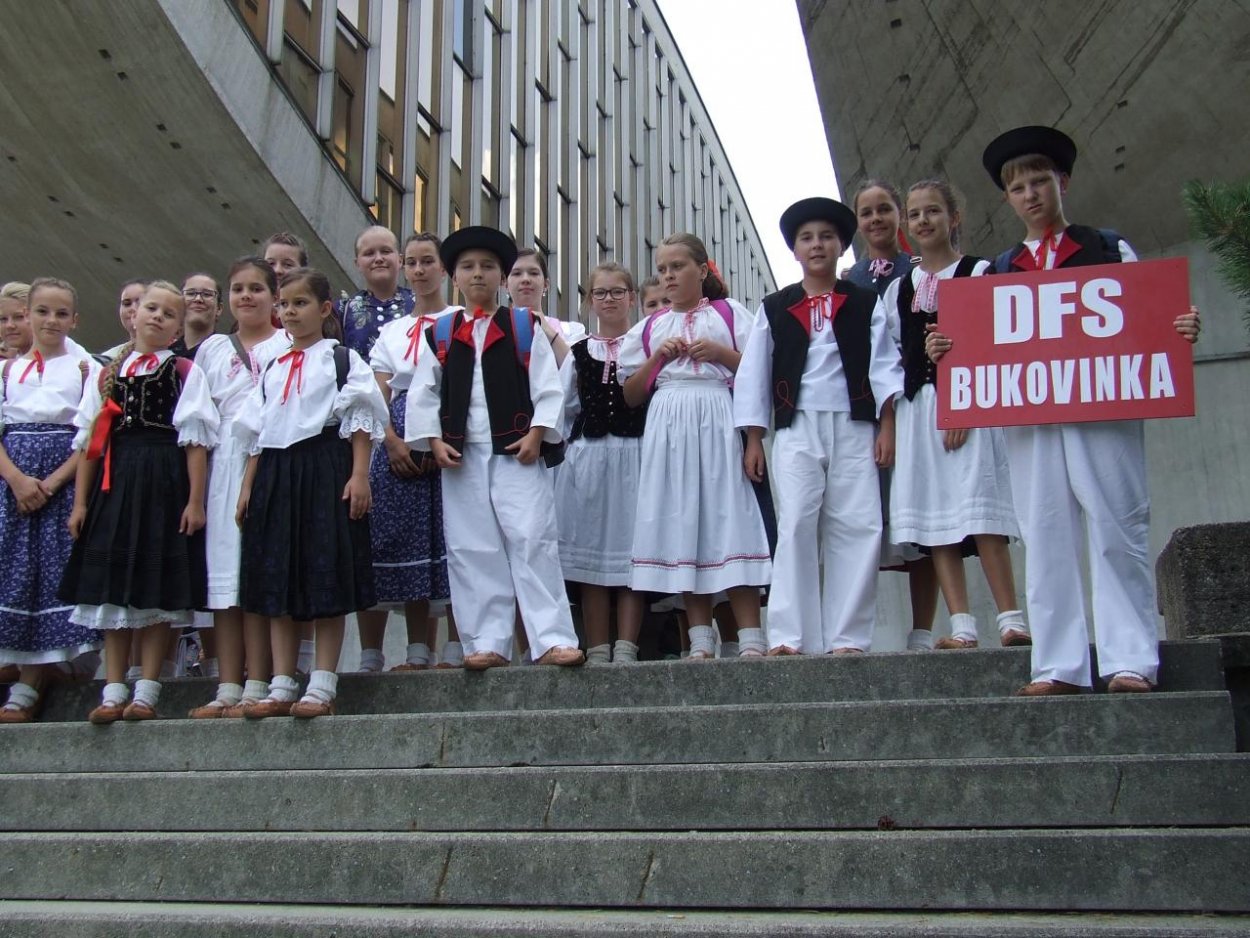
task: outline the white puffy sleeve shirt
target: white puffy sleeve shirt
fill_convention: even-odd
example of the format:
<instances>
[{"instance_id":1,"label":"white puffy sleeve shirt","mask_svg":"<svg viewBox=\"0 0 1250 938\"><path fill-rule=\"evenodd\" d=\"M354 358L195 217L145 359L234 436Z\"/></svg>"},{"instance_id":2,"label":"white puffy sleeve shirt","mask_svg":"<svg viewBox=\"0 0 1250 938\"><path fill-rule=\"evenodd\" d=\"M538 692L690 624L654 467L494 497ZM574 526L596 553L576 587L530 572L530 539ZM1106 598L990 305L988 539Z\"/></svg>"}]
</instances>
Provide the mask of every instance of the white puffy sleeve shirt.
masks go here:
<instances>
[{"instance_id":1,"label":"white puffy sleeve shirt","mask_svg":"<svg viewBox=\"0 0 1250 938\"><path fill-rule=\"evenodd\" d=\"M98 383L100 367L94 360L80 358L71 352L44 361L41 372L33 358L20 357L11 361L0 407L0 427L23 423L40 423L64 425L73 425L75 416L88 386ZM87 368L85 375L82 366L85 362Z\"/></svg>"},{"instance_id":2,"label":"white puffy sleeve shirt","mask_svg":"<svg viewBox=\"0 0 1250 938\"><path fill-rule=\"evenodd\" d=\"M459 310L460 306L450 306L438 313L417 315L412 314L385 324L382 328L370 354L369 362L373 372L392 375L388 383L393 392L408 391L419 360L424 356L433 354L424 338L423 331L444 315L450 315Z\"/></svg>"},{"instance_id":3,"label":"white puffy sleeve shirt","mask_svg":"<svg viewBox=\"0 0 1250 938\"><path fill-rule=\"evenodd\" d=\"M627 333L621 351L618 367L632 373L643 367L649 357L667 338L680 338L691 344L701 339L714 341L743 351L750 336L753 321L750 312L734 299L727 301L730 309L733 328L731 333L725 317L708 301L689 311L666 310L653 315L648 351L642 341L648 319L644 318ZM688 356L682 356L665 364L660 370L654 384L657 389L671 381L692 381L717 382L733 386L735 374L725 366L710 362L697 362Z\"/></svg>"},{"instance_id":4,"label":"white puffy sleeve shirt","mask_svg":"<svg viewBox=\"0 0 1250 938\"><path fill-rule=\"evenodd\" d=\"M534 331L528 368L530 394L534 409L530 427L544 427L543 442L558 443L562 438L562 422L564 403L564 389L551 344L542 330L536 327ZM413 373L405 414L405 442L416 451L428 451L430 438L441 438L442 430L440 417L442 366L427 342ZM484 341L492 317L484 317L472 323L476 360L472 380L469 411L467 417L465 442L492 444L492 438L481 366Z\"/></svg>"},{"instance_id":5,"label":"white puffy sleeve shirt","mask_svg":"<svg viewBox=\"0 0 1250 938\"><path fill-rule=\"evenodd\" d=\"M326 427L337 426L340 438L349 439L355 431L365 431L374 442L383 440L389 419L387 407L369 366L356 352L349 350L349 368L344 388L338 389L333 350L338 343L332 339L322 339L303 351L302 364L294 350L282 353L263 371L258 385L253 391L235 421L234 432L253 456L265 449L282 449L320 434Z\"/></svg>"},{"instance_id":6,"label":"white puffy sleeve shirt","mask_svg":"<svg viewBox=\"0 0 1250 938\"><path fill-rule=\"evenodd\" d=\"M248 361L241 360L229 336L220 334L210 336L197 348L195 362L204 372L214 401L220 414L223 426L233 422L242 410L264 371L271 362L290 348L290 338L280 329L272 336L248 349Z\"/></svg>"}]
</instances>

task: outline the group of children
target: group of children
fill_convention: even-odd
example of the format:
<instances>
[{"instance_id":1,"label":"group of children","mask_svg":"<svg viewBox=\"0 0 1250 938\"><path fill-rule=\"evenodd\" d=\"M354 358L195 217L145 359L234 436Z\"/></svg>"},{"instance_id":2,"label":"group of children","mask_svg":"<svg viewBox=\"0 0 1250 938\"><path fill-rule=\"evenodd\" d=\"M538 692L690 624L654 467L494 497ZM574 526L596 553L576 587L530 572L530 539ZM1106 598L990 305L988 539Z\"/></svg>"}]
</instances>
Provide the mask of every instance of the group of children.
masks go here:
<instances>
[{"instance_id":1,"label":"group of children","mask_svg":"<svg viewBox=\"0 0 1250 938\"><path fill-rule=\"evenodd\" d=\"M656 276L638 290L628 270L606 262L585 283L592 334L544 314L547 274L543 255L488 227L412 236L401 246L387 228L366 228L354 250L366 288L335 303L326 276L310 268L299 239L281 234L231 267L223 287L236 331L215 335L223 291L212 276L124 284L119 316L131 339L95 359L68 338L78 316L73 286L47 277L0 292L0 338L21 352L2 367L0 545L11 564L0 597L0 660L18 666L0 722L28 722L48 681L93 674L103 644L107 681L92 723L155 718L172 628L211 621L219 687L193 719L332 715L346 614L358 614L364 670L380 670L387 614L402 610L409 637L403 671L443 665L478 670L507 665L522 648L537 665L635 661L644 610L665 597L685 614L690 659L710 658L734 648L739 657L866 653L872 644L878 568L906 568L913 592L909 649L976 647L962 561L978 555L996 605L1002 645L1033 645L1033 680L1021 694L1075 693L1090 684L1078 544L1089 538L1100 670L1112 691L1149 691L1158 665L1147 547L1148 507L1141 422L962 431L936 428L936 363L952 346L938 325L938 282L953 277L1135 259L1114 233L1067 225L1061 199L1076 157L1071 140L1052 128L1026 127L1002 135L986 149L985 166L1027 228L1024 242L990 263L959 253L959 205L945 181L924 179L902 196L884 181L865 183L848 206L828 198L802 199L779 221L803 278L767 297L754 315L734 300L699 237L674 233L655 250ZM1007 543L1023 538L1028 619L1018 605ZM869 250L844 278L836 265L858 229ZM938 591L950 610L950 636L931 638ZM1175 320L1178 333L1196 341L1199 320L1194 309ZM573 625L567 581L582 612L585 653ZM437 654L438 615L446 615L449 640ZM446 304L446 276L464 305ZM771 482L763 443L772 429Z\"/></svg>"}]
</instances>

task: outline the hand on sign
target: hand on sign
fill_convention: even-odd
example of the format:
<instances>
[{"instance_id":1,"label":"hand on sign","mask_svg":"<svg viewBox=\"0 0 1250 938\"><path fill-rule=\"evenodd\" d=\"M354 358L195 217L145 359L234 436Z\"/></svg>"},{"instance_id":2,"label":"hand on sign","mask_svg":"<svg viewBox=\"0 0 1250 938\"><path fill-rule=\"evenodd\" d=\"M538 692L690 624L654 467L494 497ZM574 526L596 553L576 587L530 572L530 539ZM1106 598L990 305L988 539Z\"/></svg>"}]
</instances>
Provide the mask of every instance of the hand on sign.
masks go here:
<instances>
[{"instance_id":1,"label":"hand on sign","mask_svg":"<svg viewBox=\"0 0 1250 938\"><path fill-rule=\"evenodd\" d=\"M948 453L958 449L964 445L967 440L968 434L968 429L949 429L944 431L943 447Z\"/></svg>"},{"instance_id":2,"label":"hand on sign","mask_svg":"<svg viewBox=\"0 0 1250 938\"><path fill-rule=\"evenodd\" d=\"M1201 328L1198 307L1190 305L1188 313L1181 316L1174 320L1176 331L1191 344L1197 341Z\"/></svg>"},{"instance_id":3,"label":"hand on sign","mask_svg":"<svg viewBox=\"0 0 1250 938\"><path fill-rule=\"evenodd\" d=\"M952 339L937 331L937 325L932 323L926 325L927 335L925 341L925 352L932 362L937 363L941 358L952 346Z\"/></svg>"}]
</instances>

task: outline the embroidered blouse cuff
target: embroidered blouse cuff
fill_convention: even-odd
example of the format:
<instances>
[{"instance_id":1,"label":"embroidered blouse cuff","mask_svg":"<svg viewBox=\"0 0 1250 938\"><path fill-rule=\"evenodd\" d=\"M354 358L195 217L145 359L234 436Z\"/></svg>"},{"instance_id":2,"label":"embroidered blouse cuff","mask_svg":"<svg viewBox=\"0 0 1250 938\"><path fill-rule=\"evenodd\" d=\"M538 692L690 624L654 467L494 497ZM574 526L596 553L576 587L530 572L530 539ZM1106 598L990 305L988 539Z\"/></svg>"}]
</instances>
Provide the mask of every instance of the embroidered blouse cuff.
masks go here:
<instances>
[{"instance_id":1,"label":"embroidered blouse cuff","mask_svg":"<svg viewBox=\"0 0 1250 938\"><path fill-rule=\"evenodd\" d=\"M340 423L339 436L344 439L350 439L356 431L365 431L373 442L382 442L385 438L385 432L386 422L377 420L368 408L359 408L348 411L342 418Z\"/></svg>"},{"instance_id":2,"label":"embroidered blouse cuff","mask_svg":"<svg viewBox=\"0 0 1250 938\"><path fill-rule=\"evenodd\" d=\"M213 449L217 444L218 438L214 428L210 424L197 420L190 420L178 429L178 445L182 447L194 445Z\"/></svg>"}]
</instances>

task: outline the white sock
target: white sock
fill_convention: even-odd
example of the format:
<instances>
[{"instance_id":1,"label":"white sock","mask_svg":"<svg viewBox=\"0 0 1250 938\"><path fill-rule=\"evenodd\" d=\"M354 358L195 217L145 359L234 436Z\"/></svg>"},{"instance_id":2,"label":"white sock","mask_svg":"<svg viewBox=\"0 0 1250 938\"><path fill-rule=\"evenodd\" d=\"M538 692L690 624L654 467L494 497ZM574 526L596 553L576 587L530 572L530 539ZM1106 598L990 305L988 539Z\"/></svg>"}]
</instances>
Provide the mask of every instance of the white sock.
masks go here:
<instances>
[{"instance_id":1,"label":"white sock","mask_svg":"<svg viewBox=\"0 0 1250 938\"><path fill-rule=\"evenodd\" d=\"M102 703L108 705L124 705L131 699L131 692L129 686L124 683L107 683L103 689L102 696Z\"/></svg>"},{"instance_id":2,"label":"white sock","mask_svg":"<svg viewBox=\"0 0 1250 938\"><path fill-rule=\"evenodd\" d=\"M275 675L270 683L267 699L283 702L294 702L298 696L299 685L294 677L286 675Z\"/></svg>"},{"instance_id":3,"label":"white sock","mask_svg":"<svg viewBox=\"0 0 1250 938\"><path fill-rule=\"evenodd\" d=\"M429 647L424 643L408 643L406 651L406 663L412 665L429 665L431 654Z\"/></svg>"},{"instance_id":4,"label":"white sock","mask_svg":"<svg viewBox=\"0 0 1250 938\"><path fill-rule=\"evenodd\" d=\"M220 676L219 665L219 659L215 657L204 659L202 666L203 675L212 678L216 678Z\"/></svg>"},{"instance_id":5,"label":"white sock","mask_svg":"<svg viewBox=\"0 0 1250 938\"><path fill-rule=\"evenodd\" d=\"M3 709L8 709L12 710L28 708L34 706L39 694L33 686L18 682L11 685L8 700Z\"/></svg>"},{"instance_id":6,"label":"white sock","mask_svg":"<svg viewBox=\"0 0 1250 938\"><path fill-rule=\"evenodd\" d=\"M302 700L306 702L329 703L335 699L336 695L338 675L331 671L314 670L311 674L308 686Z\"/></svg>"},{"instance_id":7,"label":"white sock","mask_svg":"<svg viewBox=\"0 0 1250 938\"><path fill-rule=\"evenodd\" d=\"M144 704L155 709L160 697L162 686L159 681L140 679L135 683L134 702Z\"/></svg>"},{"instance_id":8,"label":"white sock","mask_svg":"<svg viewBox=\"0 0 1250 938\"><path fill-rule=\"evenodd\" d=\"M236 683L228 683L224 682L219 684L216 696L215 701L227 706L232 706L238 703L241 699L243 695L243 686Z\"/></svg>"},{"instance_id":9,"label":"white sock","mask_svg":"<svg viewBox=\"0 0 1250 938\"><path fill-rule=\"evenodd\" d=\"M690 649L690 654L702 653L703 657L713 657L715 653L715 633L712 627L707 625L691 625L688 630Z\"/></svg>"},{"instance_id":10,"label":"white sock","mask_svg":"<svg viewBox=\"0 0 1250 938\"><path fill-rule=\"evenodd\" d=\"M977 629L975 616L967 613L959 613L950 615L951 637L971 641L977 641Z\"/></svg>"},{"instance_id":11,"label":"white sock","mask_svg":"<svg viewBox=\"0 0 1250 938\"><path fill-rule=\"evenodd\" d=\"M1030 634L1029 626L1024 620L1022 610L1010 610L998 614L996 621L1001 636L1008 631L1016 631L1026 635Z\"/></svg>"},{"instance_id":12,"label":"white sock","mask_svg":"<svg viewBox=\"0 0 1250 938\"><path fill-rule=\"evenodd\" d=\"M359 671L364 672L379 672L385 669L385 659L382 649L361 649L360 656Z\"/></svg>"},{"instance_id":13,"label":"white sock","mask_svg":"<svg viewBox=\"0 0 1250 938\"><path fill-rule=\"evenodd\" d=\"M909 632L907 639L907 651L929 651L933 650L934 642L932 631L925 629L914 629Z\"/></svg>"},{"instance_id":14,"label":"white sock","mask_svg":"<svg viewBox=\"0 0 1250 938\"><path fill-rule=\"evenodd\" d=\"M258 701L266 698L269 693L269 683L265 681L253 680L248 679L244 684L241 699L245 698Z\"/></svg>"},{"instance_id":15,"label":"white sock","mask_svg":"<svg viewBox=\"0 0 1250 938\"><path fill-rule=\"evenodd\" d=\"M462 643L458 641L449 641L444 644L441 655L441 662L450 665L457 667L462 667L464 663L464 653Z\"/></svg>"},{"instance_id":16,"label":"white sock","mask_svg":"<svg viewBox=\"0 0 1250 938\"><path fill-rule=\"evenodd\" d=\"M752 657L765 655L767 651L767 646L762 628L741 628L738 633L739 643L739 657Z\"/></svg>"},{"instance_id":17,"label":"white sock","mask_svg":"<svg viewBox=\"0 0 1250 938\"><path fill-rule=\"evenodd\" d=\"M312 670L315 660L315 641L311 639L302 639L300 643L296 667L297 671L307 673Z\"/></svg>"},{"instance_id":18,"label":"white sock","mask_svg":"<svg viewBox=\"0 0 1250 938\"><path fill-rule=\"evenodd\" d=\"M586 665L601 665L610 663L611 657L611 646L606 643L588 648L586 652Z\"/></svg>"},{"instance_id":19,"label":"white sock","mask_svg":"<svg viewBox=\"0 0 1250 938\"><path fill-rule=\"evenodd\" d=\"M720 645L720 652L719 657L724 658L737 658L740 654L740 643L737 641L723 641Z\"/></svg>"},{"instance_id":20,"label":"white sock","mask_svg":"<svg viewBox=\"0 0 1250 938\"><path fill-rule=\"evenodd\" d=\"M638 659L639 646L632 642L625 640L619 639L614 643L612 657L613 663L619 664L630 663L636 663Z\"/></svg>"},{"instance_id":21,"label":"white sock","mask_svg":"<svg viewBox=\"0 0 1250 938\"><path fill-rule=\"evenodd\" d=\"M132 665L127 670L125 674L124 680L129 683L132 683L142 678L142 668L138 665Z\"/></svg>"},{"instance_id":22,"label":"white sock","mask_svg":"<svg viewBox=\"0 0 1250 938\"><path fill-rule=\"evenodd\" d=\"M161 665L160 674L160 679L171 679L175 677L177 672L177 667L174 661L164 660Z\"/></svg>"}]
</instances>

